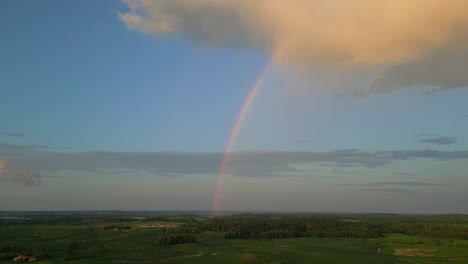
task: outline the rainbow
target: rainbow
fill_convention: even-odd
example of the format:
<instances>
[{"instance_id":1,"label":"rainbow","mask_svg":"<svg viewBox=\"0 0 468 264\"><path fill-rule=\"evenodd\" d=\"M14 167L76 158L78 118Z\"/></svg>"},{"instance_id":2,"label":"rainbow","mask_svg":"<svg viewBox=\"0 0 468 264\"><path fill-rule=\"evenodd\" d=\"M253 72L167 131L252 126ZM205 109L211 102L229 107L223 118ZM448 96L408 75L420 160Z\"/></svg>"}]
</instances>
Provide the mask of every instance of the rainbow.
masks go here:
<instances>
[{"instance_id":1,"label":"rainbow","mask_svg":"<svg viewBox=\"0 0 468 264\"><path fill-rule=\"evenodd\" d=\"M229 154L232 152L232 148L234 144L245 117L248 112L251 105L264 81L268 71L273 61L274 55L272 57L267 64L266 64L254 83L251 87L244 101L236 118L228 139L223 155L222 159L217 172L214 194L213 200L212 211L212 215L216 215L219 205L219 201L221 189L223 175L225 174L225 169L229 158Z\"/></svg>"}]
</instances>

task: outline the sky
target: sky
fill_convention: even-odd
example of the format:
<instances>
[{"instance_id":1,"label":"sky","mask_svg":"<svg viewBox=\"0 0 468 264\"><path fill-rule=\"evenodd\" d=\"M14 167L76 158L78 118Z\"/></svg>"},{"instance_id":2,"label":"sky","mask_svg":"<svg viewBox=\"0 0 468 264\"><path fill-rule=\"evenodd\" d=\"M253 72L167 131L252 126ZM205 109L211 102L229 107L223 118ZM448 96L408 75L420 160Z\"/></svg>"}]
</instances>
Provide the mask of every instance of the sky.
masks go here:
<instances>
[{"instance_id":1,"label":"sky","mask_svg":"<svg viewBox=\"0 0 468 264\"><path fill-rule=\"evenodd\" d=\"M354 1L260 0L201 0L67 1L47 0L41 1L9 0L2 3L0 24L0 210L206 210L346 212L443 213L468 213L468 18L466 1L419 0L409 1L358 0Z\"/></svg>"}]
</instances>

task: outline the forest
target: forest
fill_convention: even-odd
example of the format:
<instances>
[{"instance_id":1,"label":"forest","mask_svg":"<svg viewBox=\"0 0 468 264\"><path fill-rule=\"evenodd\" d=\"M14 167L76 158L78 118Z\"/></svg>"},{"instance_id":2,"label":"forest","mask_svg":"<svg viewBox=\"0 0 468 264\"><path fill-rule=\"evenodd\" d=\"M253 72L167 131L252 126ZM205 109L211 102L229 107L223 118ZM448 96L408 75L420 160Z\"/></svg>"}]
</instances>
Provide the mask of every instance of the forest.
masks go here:
<instances>
[{"instance_id":1,"label":"forest","mask_svg":"<svg viewBox=\"0 0 468 264\"><path fill-rule=\"evenodd\" d=\"M376 215L339 215L335 216L327 215L282 216L264 215L256 215L254 216L244 215L211 219L205 224L205 229L215 231L222 233L224 238L229 239L268 239L291 238L306 237L323 238L327 237L358 238L364 239L381 237L385 235L394 233L427 237L441 238L468 239L468 226L464 225L454 225L455 222L466 220L464 216L459 217L453 216L441 216L435 217L431 220L427 219L422 222L418 221L419 216L414 217L393 215L386 218Z\"/></svg>"}]
</instances>

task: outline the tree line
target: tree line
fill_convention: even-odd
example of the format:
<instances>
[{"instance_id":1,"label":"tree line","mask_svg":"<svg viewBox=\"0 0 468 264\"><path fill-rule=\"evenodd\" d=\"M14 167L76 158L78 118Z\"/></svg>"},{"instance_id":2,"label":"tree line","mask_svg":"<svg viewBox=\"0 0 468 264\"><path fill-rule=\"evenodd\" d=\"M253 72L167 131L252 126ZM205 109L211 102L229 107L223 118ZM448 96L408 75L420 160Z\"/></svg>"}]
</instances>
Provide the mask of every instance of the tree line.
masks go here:
<instances>
[{"instance_id":1,"label":"tree line","mask_svg":"<svg viewBox=\"0 0 468 264\"><path fill-rule=\"evenodd\" d=\"M197 241L196 237L192 235L164 235L160 237L159 241L159 245L162 246L172 245L181 244L196 243Z\"/></svg>"},{"instance_id":2,"label":"tree line","mask_svg":"<svg viewBox=\"0 0 468 264\"><path fill-rule=\"evenodd\" d=\"M363 239L383 237L386 234L396 233L426 237L441 238L468 239L468 226L440 223L420 223L416 222L384 221L373 219L368 219L352 220L327 216L321 217L314 216L310 217L306 216L283 216L279 217L261 216L250 216L227 217L221 217L209 219L205 224L204 229L217 232L227 239L265 239L296 238L300 237L329 238L341 237L346 238L359 238Z\"/></svg>"}]
</instances>

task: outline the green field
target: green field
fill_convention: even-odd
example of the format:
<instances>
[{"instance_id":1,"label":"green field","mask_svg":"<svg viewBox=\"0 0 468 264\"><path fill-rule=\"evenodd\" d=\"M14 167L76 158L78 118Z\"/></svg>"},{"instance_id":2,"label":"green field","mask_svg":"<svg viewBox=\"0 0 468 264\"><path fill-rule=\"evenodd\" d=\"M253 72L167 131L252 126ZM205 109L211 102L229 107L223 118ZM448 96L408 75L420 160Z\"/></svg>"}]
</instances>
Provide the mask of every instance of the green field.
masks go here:
<instances>
[{"instance_id":1,"label":"green field","mask_svg":"<svg viewBox=\"0 0 468 264\"><path fill-rule=\"evenodd\" d=\"M272 240L227 240L220 238L215 234L203 233L198 235L199 242L195 244L172 245L163 247L158 245L159 229L140 229L136 228L134 232L124 232L112 230L105 231L100 228L90 231L82 227L52 226L17 226L2 228L2 243L7 242L32 246L37 245L48 248L53 257L47 261L36 263L53 263L59 261L64 255L63 248L70 240L81 240L87 249L76 253L80 260L68 260L69 263L99 263L120 262L181 263L305 263L311 260L315 260L319 263L326 261L337 261L345 257L350 259L351 263L374 263L378 261L382 263L395 263L395 258L391 256L377 255L375 248L365 241L361 241L349 239L294 239Z\"/></svg>"},{"instance_id":2,"label":"green field","mask_svg":"<svg viewBox=\"0 0 468 264\"><path fill-rule=\"evenodd\" d=\"M161 235L161 230L156 228L147 229L139 228L137 224L131 223L134 231L126 232L118 230L105 230L99 225L92 226L44 225L17 225L0 227L0 244L14 244L24 246L35 246L46 248L53 257L49 259L36 261L36 263L200 263L358 263L468 263L468 241L464 240L433 239L411 236L394 234L375 239L329 238L306 238L263 240L230 240L224 239L214 232L204 232L197 235L198 243L166 246L160 246L157 241ZM82 248L75 251L72 258L64 261L64 247L71 241L79 241ZM12 261L4 261L1 263L15 263Z\"/></svg>"}]
</instances>

